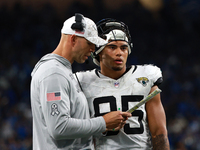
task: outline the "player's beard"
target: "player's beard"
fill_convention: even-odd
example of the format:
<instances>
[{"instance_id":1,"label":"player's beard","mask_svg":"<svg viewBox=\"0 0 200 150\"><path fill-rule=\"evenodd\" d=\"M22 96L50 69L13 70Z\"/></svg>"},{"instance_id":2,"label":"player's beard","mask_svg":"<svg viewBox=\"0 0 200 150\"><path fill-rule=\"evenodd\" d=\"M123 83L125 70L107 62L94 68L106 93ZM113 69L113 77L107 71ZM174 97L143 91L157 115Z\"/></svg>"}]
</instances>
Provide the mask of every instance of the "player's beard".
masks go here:
<instances>
[{"instance_id":1,"label":"player's beard","mask_svg":"<svg viewBox=\"0 0 200 150\"><path fill-rule=\"evenodd\" d=\"M117 71L121 71L123 67L112 67L112 70Z\"/></svg>"}]
</instances>

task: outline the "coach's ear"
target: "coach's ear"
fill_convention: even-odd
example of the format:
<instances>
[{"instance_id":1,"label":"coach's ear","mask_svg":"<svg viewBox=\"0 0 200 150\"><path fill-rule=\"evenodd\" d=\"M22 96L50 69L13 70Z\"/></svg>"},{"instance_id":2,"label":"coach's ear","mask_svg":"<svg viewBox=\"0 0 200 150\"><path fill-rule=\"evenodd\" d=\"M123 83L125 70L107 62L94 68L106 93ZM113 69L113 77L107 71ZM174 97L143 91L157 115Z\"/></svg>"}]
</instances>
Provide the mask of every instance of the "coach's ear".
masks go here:
<instances>
[{"instance_id":1,"label":"coach's ear","mask_svg":"<svg viewBox=\"0 0 200 150\"><path fill-rule=\"evenodd\" d=\"M73 46L74 46L77 40L77 36L73 34L74 35L70 35L70 41L72 45Z\"/></svg>"}]
</instances>

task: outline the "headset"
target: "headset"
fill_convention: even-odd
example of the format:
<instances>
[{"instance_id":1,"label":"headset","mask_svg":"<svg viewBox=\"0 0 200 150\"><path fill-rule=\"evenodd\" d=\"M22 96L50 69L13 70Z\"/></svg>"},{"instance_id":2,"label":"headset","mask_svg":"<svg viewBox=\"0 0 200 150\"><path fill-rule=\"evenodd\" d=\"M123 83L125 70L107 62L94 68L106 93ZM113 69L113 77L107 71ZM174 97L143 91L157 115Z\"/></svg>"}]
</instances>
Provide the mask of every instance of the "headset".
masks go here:
<instances>
[{"instance_id":1,"label":"headset","mask_svg":"<svg viewBox=\"0 0 200 150\"><path fill-rule=\"evenodd\" d=\"M83 31L84 27L83 22L82 24L83 15L79 13L76 13L75 16L75 20L76 22L72 24L71 28L74 30L76 30Z\"/></svg>"}]
</instances>

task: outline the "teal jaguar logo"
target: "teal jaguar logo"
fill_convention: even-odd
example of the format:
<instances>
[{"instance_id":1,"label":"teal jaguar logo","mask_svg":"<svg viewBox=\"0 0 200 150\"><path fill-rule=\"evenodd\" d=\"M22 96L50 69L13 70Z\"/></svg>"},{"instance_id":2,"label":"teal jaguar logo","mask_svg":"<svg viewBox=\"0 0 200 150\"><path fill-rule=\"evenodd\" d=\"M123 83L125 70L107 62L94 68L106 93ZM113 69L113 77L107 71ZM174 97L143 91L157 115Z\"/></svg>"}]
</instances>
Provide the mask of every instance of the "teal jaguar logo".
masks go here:
<instances>
[{"instance_id":1,"label":"teal jaguar logo","mask_svg":"<svg viewBox=\"0 0 200 150\"><path fill-rule=\"evenodd\" d=\"M145 77L139 77L141 78L136 78L138 82L142 84L144 86L146 86L149 81L149 79Z\"/></svg>"}]
</instances>

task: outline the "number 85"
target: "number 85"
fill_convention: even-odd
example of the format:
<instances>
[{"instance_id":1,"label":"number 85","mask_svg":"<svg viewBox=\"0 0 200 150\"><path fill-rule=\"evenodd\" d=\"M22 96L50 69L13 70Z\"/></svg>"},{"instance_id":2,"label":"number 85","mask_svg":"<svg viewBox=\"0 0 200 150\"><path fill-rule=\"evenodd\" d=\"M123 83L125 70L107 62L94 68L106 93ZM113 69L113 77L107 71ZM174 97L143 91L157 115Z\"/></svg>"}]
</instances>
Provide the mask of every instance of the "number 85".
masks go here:
<instances>
[{"instance_id":1,"label":"number 85","mask_svg":"<svg viewBox=\"0 0 200 150\"><path fill-rule=\"evenodd\" d=\"M99 105L103 103L110 103L110 110L113 111L117 111L116 98L113 96L107 96L105 97L101 97L95 98L93 102L95 114L95 117L100 116L102 116L107 113L100 113L100 109ZM132 116L134 116L138 117L138 121L140 126L139 127L131 128L129 123L126 123L124 126L124 132L127 134L142 134L144 131L144 126L142 122L142 121L144 115L142 110L134 110L136 111L132 112ZM121 99L122 111L127 111L128 109L128 102L138 102L143 99L143 96L139 95L123 95L125 96L121 96ZM106 136L118 135L119 131L109 131Z\"/></svg>"}]
</instances>

